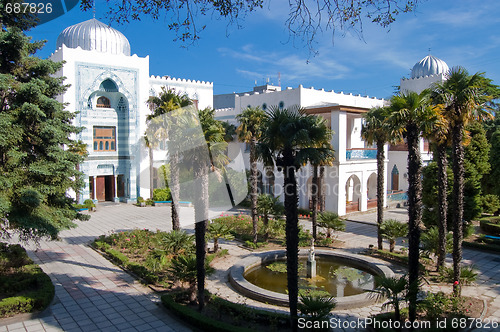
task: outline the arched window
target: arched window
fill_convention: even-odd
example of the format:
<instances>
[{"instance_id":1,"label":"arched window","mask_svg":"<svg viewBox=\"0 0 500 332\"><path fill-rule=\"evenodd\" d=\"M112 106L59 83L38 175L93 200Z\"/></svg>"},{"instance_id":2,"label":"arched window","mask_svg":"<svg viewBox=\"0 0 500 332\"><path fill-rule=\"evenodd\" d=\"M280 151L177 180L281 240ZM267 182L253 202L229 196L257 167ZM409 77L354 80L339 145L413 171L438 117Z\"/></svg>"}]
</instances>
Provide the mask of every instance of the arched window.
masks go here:
<instances>
[{"instance_id":1,"label":"arched window","mask_svg":"<svg viewBox=\"0 0 500 332\"><path fill-rule=\"evenodd\" d=\"M116 84L110 79L105 79L101 84L99 88L101 91L112 92L118 92L118 88Z\"/></svg>"},{"instance_id":2,"label":"arched window","mask_svg":"<svg viewBox=\"0 0 500 332\"><path fill-rule=\"evenodd\" d=\"M267 104L265 103L262 104L262 109L265 111L267 108Z\"/></svg>"},{"instance_id":3,"label":"arched window","mask_svg":"<svg viewBox=\"0 0 500 332\"><path fill-rule=\"evenodd\" d=\"M281 101L279 103L279 109L283 109L284 107L284 103L285 102Z\"/></svg>"},{"instance_id":4,"label":"arched window","mask_svg":"<svg viewBox=\"0 0 500 332\"><path fill-rule=\"evenodd\" d=\"M96 107L99 108L110 108L110 100L106 97L102 96L97 99Z\"/></svg>"}]
</instances>

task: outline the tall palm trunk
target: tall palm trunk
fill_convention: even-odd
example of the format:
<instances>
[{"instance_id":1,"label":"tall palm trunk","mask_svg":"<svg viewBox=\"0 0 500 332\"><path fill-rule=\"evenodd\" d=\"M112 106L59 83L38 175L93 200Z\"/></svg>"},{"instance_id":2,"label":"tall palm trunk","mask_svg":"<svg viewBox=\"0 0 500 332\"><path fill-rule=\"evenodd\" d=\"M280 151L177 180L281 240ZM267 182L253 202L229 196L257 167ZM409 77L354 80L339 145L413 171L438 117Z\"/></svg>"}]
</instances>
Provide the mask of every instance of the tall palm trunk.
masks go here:
<instances>
[{"instance_id":1,"label":"tall palm trunk","mask_svg":"<svg viewBox=\"0 0 500 332\"><path fill-rule=\"evenodd\" d=\"M180 190L179 175L179 171L178 162L179 156L178 152L173 152L170 158L170 176L171 180L170 187L172 199L171 208L172 230L179 230L180 228L179 214L180 210L179 200Z\"/></svg>"},{"instance_id":2,"label":"tall palm trunk","mask_svg":"<svg viewBox=\"0 0 500 332\"><path fill-rule=\"evenodd\" d=\"M315 242L317 239L317 214L318 198L320 189L319 185L318 170L319 166L315 165L313 167L313 174L311 190L312 198L312 209L311 213L312 219L312 235Z\"/></svg>"},{"instance_id":3,"label":"tall palm trunk","mask_svg":"<svg viewBox=\"0 0 500 332\"><path fill-rule=\"evenodd\" d=\"M257 228L258 224L257 203L258 190L257 185L257 167L256 144L256 138L252 137L250 144L250 148L251 180L251 207L252 227L253 243L257 244L258 237Z\"/></svg>"},{"instance_id":4,"label":"tall palm trunk","mask_svg":"<svg viewBox=\"0 0 500 332\"><path fill-rule=\"evenodd\" d=\"M454 281L453 290L455 296L461 296L460 277L460 264L462 257L463 224L464 195L463 191L464 187L464 150L462 142L463 138L463 124L456 124L452 129L453 159L453 171L454 175L453 196L454 209L453 220L453 225L454 229L453 234L453 277Z\"/></svg>"},{"instance_id":5,"label":"tall palm trunk","mask_svg":"<svg viewBox=\"0 0 500 332\"><path fill-rule=\"evenodd\" d=\"M438 171L438 210L439 218L438 223L439 241L439 245L437 253L438 258L437 263L437 268L438 270L444 266L446 255L446 248L447 242L446 238L447 232L447 218L448 208L447 195L448 187L447 168L448 160L447 162L446 145L444 144L438 144L436 148Z\"/></svg>"},{"instance_id":6,"label":"tall palm trunk","mask_svg":"<svg viewBox=\"0 0 500 332\"><path fill-rule=\"evenodd\" d=\"M325 167L323 166L321 166L319 172L319 182L318 180L319 186L318 198L319 202L319 211L322 212L325 210L324 202L323 189L324 175L325 171Z\"/></svg>"},{"instance_id":7,"label":"tall palm trunk","mask_svg":"<svg viewBox=\"0 0 500 332\"><path fill-rule=\"evenodd\" d=\"M150 185L150 199L153 199L154 183L154 163L153 165L154 160L153 155L153 148L151 145L149 148L149 161Z\"/></svg>"},{"instance_id":8,"label":"tall palm trunk","mask_svg":"<svg viewBox=\"0 0 500 332\"><path fill-rule=\"evenodd\" d=\"M377 239L378 249L383 249L383 241L381 229L380 229L383 222L384 206L383 207L384 199L384 161L385 157L384 146L384 141L377 141L376 146L377 144Z\"/></svg>"},{"instance_id":9,"label":"tall palm trunk","mask_svg":"<svg viewBox=\"0 0 500 332\"><path fill-rule=\"evenodd\" d=\"M298 235L299 231L298 226L298 214L297 207L298 201L297 186L295 174L294 161L293 152L290 150L284 150L284 180L286 227L286 244L287 266L287 282L289 297L289 305L291 318L292 328L294 332L298 330L298 313L297 309L298 299L298 243L299 239Z\"/></svg>"},{"instance_id":10,"label":"tall palm trunk","mask_svg":"<svg viewBox=\"0 0 500 332\"><path fill-rule=\"evenodd\" d=\"M419 130L415 124L409 123L407 127L408 161L408 181L409 185L408 189L409 215L409 219L408 223L409 229L408 233L409 243L408 257L409 259L409 289L408 293L409 301L409 319L413 322L416 318L416 310L418 290L419 270L419 258L420 226L422 214L422 207L421 196L422 192L421 173L421 162L419 148Z\"/></svg>"},{"instance_id":11,"label":"tall palm trunk","mask_svg":"<svg viewBox=\"0 0 500 332\"><path fill-rule=\"evenodd\" d=\"M208 171L209 167L207 162L199 161L195 167L194 173L196 179L201 179L201 184L199 194L196 195L195 202L195 220L198 221L195 225L195 236L196 254L197 276L198 302L198 309L201 311L204 307L205 276L206 274L205 266L206 246L207 246L205 237L206 233L206 227L208 220L208 208L209 204L208 183Z\"/></svg>"}]
</instances>

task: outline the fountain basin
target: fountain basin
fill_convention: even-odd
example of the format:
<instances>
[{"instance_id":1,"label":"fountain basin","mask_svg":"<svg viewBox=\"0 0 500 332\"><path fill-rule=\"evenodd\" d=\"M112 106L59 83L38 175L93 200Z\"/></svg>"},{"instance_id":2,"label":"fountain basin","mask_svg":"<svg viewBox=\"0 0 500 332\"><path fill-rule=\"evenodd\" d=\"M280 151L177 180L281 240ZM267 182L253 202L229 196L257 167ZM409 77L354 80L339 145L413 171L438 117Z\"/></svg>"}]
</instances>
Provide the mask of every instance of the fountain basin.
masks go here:
<instances>
[{"instance_id":1,"label":"fountain basin","mask_svg":"<svg viewBox=\"0 0 500 332\"><path fill-rule=\"evenodd\" d=\"M286 259L286 254L284 250L279 250L254 254L243 259L231 267L229 275L229 280L232 286L240 293L250 298L267 303L284 306L288 306L289 302L287 294L280 293L264 289L248 281L245 277L245 272L260 265L263 265L269 262L277 261ZM317 250L315 252L317 259L326 259L333 260L338 263L363 270L375 275L390 277L394 276L393 271L382 261L371 257L359 255L341 251ZM360 294L335 298L337 303L336 309L346 309L360 307L372 304L376 302L376 298L368 292ZM307 257L308 250L299 250L299 258Z\"/></svg>"}]
</instances>

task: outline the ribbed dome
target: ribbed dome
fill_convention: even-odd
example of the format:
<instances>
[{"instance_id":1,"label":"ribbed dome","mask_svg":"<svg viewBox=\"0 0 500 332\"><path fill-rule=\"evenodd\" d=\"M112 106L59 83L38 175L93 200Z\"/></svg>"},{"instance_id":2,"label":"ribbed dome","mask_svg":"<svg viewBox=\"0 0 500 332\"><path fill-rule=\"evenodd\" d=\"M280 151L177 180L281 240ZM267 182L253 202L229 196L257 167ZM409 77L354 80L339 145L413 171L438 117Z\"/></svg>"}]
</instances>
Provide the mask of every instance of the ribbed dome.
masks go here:
<instances>
[{"instance_id":1,"label":"ribbed dome","mask_svg":"<svg viewBox=\"0 0 500 332\"><path fill-rule=\"evenodd\" d=\"M85 50L94 50L99 52L115 54L124 54L130 57L130 44L127 38L120 32L93 18L89 20L68 27L61 32L57 39L57 48L61 47L64 43L69 48L77 48L78 46Z\"/></svg>"},{"instance_id":2,"label":"ribbed dome","mask_svg":"<svg viewBox=\"0 0 500 332\"><path fill-rule=\"evenodd\" d=\"M411 73L411 78L415 78L434 75L448 72L449 68L447 64L442 60L438 58L431 55L428 55L417 63L414 66Z\"/></svg>"}]
</instances>

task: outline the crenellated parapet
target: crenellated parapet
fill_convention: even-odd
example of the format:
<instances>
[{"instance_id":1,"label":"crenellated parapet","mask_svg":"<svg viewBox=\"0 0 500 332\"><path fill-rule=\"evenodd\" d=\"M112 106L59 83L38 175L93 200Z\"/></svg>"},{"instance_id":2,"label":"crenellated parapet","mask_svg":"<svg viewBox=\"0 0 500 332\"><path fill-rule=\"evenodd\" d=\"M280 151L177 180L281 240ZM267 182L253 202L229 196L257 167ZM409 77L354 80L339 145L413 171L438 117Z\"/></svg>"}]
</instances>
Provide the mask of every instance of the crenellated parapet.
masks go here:
<instances>
[{"instance_id":1,"label":"crenellated parapet","mask_svg":"<svg viewBox=\"0 0 500 332\"><path fill-rule=\"evenodd\" d=\"M151 76L150 77L150 81L154 81L155 84L167 85L172 84L182 84L195 85L209 87L213 87L213 82L209 82L197 80L183 79L179 78L175 78L168 76L157 76L153 75Z\"/></svg>"}]
</instances>

